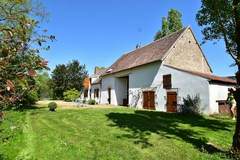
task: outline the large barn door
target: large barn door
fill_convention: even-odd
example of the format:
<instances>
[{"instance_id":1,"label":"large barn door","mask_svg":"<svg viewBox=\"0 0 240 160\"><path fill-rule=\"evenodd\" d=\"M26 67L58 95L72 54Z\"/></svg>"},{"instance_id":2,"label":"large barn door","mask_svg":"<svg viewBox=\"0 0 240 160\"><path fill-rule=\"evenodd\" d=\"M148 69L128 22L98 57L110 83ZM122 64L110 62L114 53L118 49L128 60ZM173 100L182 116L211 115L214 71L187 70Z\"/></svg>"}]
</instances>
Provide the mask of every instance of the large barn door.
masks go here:
<instances>
[{"instance_id":1,"label":"large barn door","mask_svg":"<svg viewBox=\"0 0 240 160\"><path fill-rule=\"evenodd\" d=\"M108 88L108 103L111 104L111 88Z\"/></svg>"},{"instance_id":2,"label":"large barn door","mask_svg":"<svg viewBox=\"0 0 240 160\"><path fill-rule=\"evenodd\" d=\"M177 93L175 92L167 92L167 112L177 112Z\"/></svg>"},{"instance_id":3,"label":"large barn door","mask_svg":"<svg viewBox=\"0 0 240 160\"><path fill-rule=\"evenodd\" d=\"M155 110L155 92L153 91L144 91L143 94L143 108L146 109Z\"/></svg>"}]
</instances>

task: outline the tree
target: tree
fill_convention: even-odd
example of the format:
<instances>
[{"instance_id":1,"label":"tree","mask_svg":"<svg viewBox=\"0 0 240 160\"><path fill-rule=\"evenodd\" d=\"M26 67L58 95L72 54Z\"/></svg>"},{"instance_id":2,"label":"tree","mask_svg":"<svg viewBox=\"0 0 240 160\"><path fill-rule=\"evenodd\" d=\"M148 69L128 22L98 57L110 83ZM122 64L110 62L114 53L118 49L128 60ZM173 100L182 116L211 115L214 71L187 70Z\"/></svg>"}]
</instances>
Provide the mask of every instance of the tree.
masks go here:
<instances>
[{"instance_id":1,"label":"tree","mask_svg":"<svg viewBox=\"0 0 240 160\"><path fill-rule=\"evenodd\" d=\"M67 80L67 89L72 89L74 88L79 91L82 91L83 87L83 80L86 78L87 74L86 67L85 65L81 65L79 61L75 60L73 60L73 61L67 64L67 72L66 76Z\"/></svg>"},{"instance_id":2,"label":"tree","mask_svg":"<svg viewBox=\"0 0 240 160\"><path fill-rule=\"evenodd\" d=\"M182 20L182 14L178 11L174 9L171 9L168 14L168 18L169 30L170 33L175 32L179 30L183 27Z\"/></svg>"},{"instance_id":3,"label":"tree","mask_svg":"<svg viewBox=\"0 0 240 160\"><path fill-rule=\"evenodd\" d=\"M154 39L155 40L157 40L171 33L176 32L176 31L181 29L183 26L182 21L181 17L182 19L182 14L178 11L174 9L170 9L168 13L168 17L167 18L165 17L162 18L162 27L161 31L158 31L155 36Z\"/></svg>"},{"instance_id":4,"label":"tree","mask_svg":"<svg viewBox=\"0 0 240 160\"><path fill-rule=\"evenodd\" d=\"M38 4L36 7L35 3L29 0L1 0L0 3L0 110L4 109L5 107L18 104L22 102L28 93L32 91L36 87L34 79L37 70L46 69L47 67L47 62L38 54L41 49L49 50L49 46L45 45L48 40L52 40L56 37L46 35L47 30L41 30L40 25L39 27L40 17L42 20L42 9L41 11Z\"/></svg>"},{"instance_id":5,"label":"tree","mask_svg":"<svg viewBox=\"0 0 240 160\"><path fill-rule=\"evenodd\" d=\"M64 100L69 102L73 102L75 100L80 97L80 92L74 88L69 90L68 90L63 93L64 97Z\"/></svg>"},{"instance_id":6,"label":"tree","mask_svg":"<svg viewBox=\"0 0 240 160\"><path fill-rule=\"evenodd\" d=\"M67 90L67 77L66 79L67 73L67 67L63 64L61 65L57 65L55 69L53 70L52 74L51 85L50 85L52 89L53 93L53 98L56 99L63 99L63 92Z\"/></svg>"},{"instance_id":7,"label":"tree","mask_svg":"<svg viewBox=\"0 0 240 160\"><path fill-rule=\"evenodd\" d=\"M237 81L236 90L234 94L235 99L237 104L237 120L235 132L233 137L232 150L235 153L240 153L240 87L239 89L240 83L240 0L202 0L202 5L196 16L197 21L199 25L203 27L202 32L204 36L204 42L208 40L212 41L213 40L218 40L223 39L225 43L226 48L226 52L231 56L238 70L236 74Z\"/></svg>"},{"instance_id":8,"label":"tree","mask_svg":"<svg viewBox=\"0 0 240 160\"><path fill-rule=\"evenodd\" d=\"M47 98L53 97L52 96L52 95L50 87L50 78L48 72L44 71L43 72L39 72L35 79L36 81L37 90L38 96L40 99Z\"/></svg>"},{"instance_id":9,"label":"tree","mask_svg":"<svg viewBox=\"0 0 240 160\"><path fill-rule=\"evenodd\" d=\"M86 78L87 74L86 67L85 65L81 65L77 60L72 60L74 61L70 62L66 65L63 64L61 65L56 66L56 67L52 73L51 88L52 86L53 91L53 95L55 99L63 99L63 93L66 91L74 88L80 92L83 88L83 80Z\"/></svg>"},{"instance_id":10,"label":"tree","mask_svg":"<svg viewBox=\"0 0 240 160\"><path fill-rule=\"evenodd\" d=\"M156 34L154 39L156 40L161 38L169 34L169 28L168 21L166 17L163 17L162 20L162 30L157 32L157 34Z\"/></svg>"}]
</instances>

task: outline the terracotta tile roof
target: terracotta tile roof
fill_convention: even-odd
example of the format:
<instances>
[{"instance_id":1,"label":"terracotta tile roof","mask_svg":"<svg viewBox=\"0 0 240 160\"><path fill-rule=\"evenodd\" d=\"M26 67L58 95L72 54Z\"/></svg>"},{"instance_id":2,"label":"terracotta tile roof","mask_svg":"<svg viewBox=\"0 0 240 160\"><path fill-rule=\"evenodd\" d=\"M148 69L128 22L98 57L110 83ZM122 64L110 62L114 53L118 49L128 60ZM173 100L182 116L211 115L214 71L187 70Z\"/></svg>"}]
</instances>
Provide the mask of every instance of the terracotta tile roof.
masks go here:
<instances>
[{"instance_id":1,"label":"terracotta tile roof","mask_svg":"<svg viewBox=\"0 0 240 160\"><path fill-rule=\"evenodd\" d=\"M110 74L113 73L132 68L146 64L157 61L161 60L167 52L172 46L180 36L187 28L184 28L176 32L154 42L141 48L135 50L127 54L125 54L116 61L112 66L107 69L106 74Z\"/></svg>"},{"instance_id":2,"label":"terracotta tile roof","mask_svg":"<svg viewBox=\"0 0 240 160\"><path fill-rule=\"evenodd\" d=\"M182 69L167 65L165 65L165 66L181 71L186 72L190 74L194 75L208 79L212 82L217 82L224 83L233 84L233 85L237 83L236 80L233 79L228 77L222 77L211 74L208 74L199 72L186 70Z\"/></svg>"},{"instance_id":3,"label":"terracotta tile roof","mask_svg":"<svg viewBox=\"0 0 240 160\"><path fill-rule=\"evenodd\" d=\"M94 74L93 74L90 76L91 80L91 85L97 84L101 83L101 79L100 76L104 74L106 72L106 68L102 67L95 67Z\"/></svg>"},{"instance_id":4,"label":"terracotta tile roof","mask_svg":"<svg viewBox=\"0 0 240 160\"><path fill-rule=\"evenodd\" d=\"M95 68L95 75L103 75L101 74L105 73L106 69L107 68Z\"/></svg>"}]
</instances>

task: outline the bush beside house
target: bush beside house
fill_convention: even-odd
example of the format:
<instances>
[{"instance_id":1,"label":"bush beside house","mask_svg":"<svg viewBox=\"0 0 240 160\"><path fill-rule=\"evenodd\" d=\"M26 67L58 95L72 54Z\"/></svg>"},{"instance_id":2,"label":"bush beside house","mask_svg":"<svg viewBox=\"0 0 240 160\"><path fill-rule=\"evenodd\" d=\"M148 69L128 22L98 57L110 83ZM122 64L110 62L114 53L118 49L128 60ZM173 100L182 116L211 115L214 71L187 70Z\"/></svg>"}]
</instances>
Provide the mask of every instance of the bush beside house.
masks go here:
<instances>
[{"instance_id":1,"label":"bush beside house","mask_svg":"<svg viewBox=\"0 0 240 160\"><path fill-rule=\"evenodd\" d=\"M88 104L91 105L95 105L96 103L97 102L93 99L89 99L91 100L88 100Z\"/></svg>"},{"instance_id":2,"label":"bush beside house","mask_svg":"<svg viewBox=\"0 0 240 160\"><path fill-rule=\"evenodd\" d=\"M70 89L72 90L68 90L62 94L64 94L64 101L70 102L74 101L78 98L80 97L80 92L79 91L75 89Z\"/></svg>"},{"instance_id":3,"label":"bush beside house","mask_svg":"<svg viewBox=\"0 0 240 160\"><path fill-rule=\"evenodd\" d=\"M201 100L199 95L196 95L192 97L193 96L188 95L186 96L188 97L184 98L183 99L184 104L182 105L181 110L180 112L184 114L192 114L199 115L200 113L200 106Z\"/></svg>"}]
</instances>

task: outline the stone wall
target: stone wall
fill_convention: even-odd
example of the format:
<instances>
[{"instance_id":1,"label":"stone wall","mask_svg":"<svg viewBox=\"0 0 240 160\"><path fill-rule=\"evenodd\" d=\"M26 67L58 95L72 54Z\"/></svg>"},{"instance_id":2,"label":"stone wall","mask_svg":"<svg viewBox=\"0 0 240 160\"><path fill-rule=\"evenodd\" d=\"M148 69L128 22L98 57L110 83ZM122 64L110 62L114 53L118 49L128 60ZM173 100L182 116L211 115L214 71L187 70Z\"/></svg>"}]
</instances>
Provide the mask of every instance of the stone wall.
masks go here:
<instances>
[{"instance_id":1,"label":"stone wall","mask_svg":"<svg viewBox=\"0 0 240 160\"><path fill-rule=\"evenodd\" d=\"M168 65L187 70L195 71L205 73L211 73L211 71L210 67L207 62L200 48L200 47L195 39L191 30L189 28L176 43L170 51L163 63Z\"/></svg>"}]
</instances>

